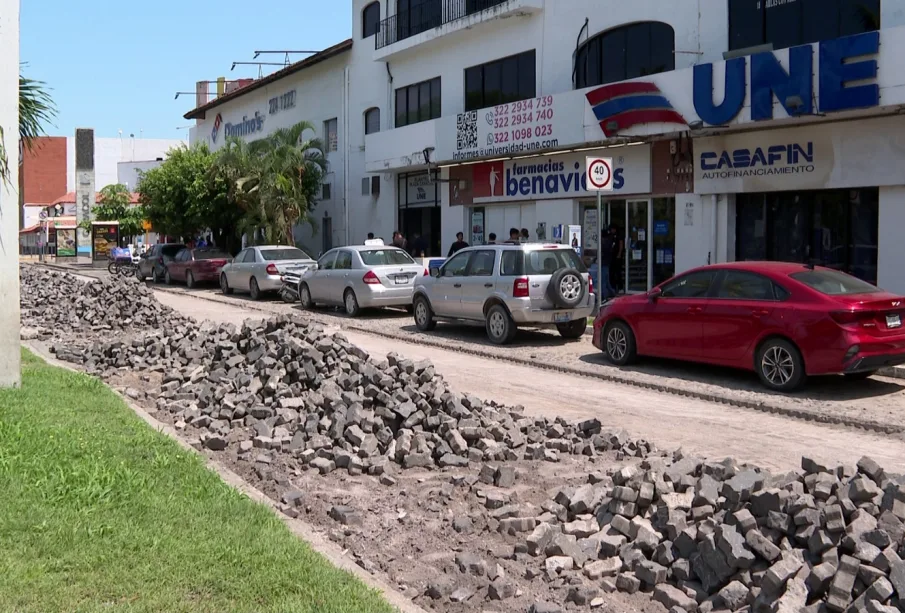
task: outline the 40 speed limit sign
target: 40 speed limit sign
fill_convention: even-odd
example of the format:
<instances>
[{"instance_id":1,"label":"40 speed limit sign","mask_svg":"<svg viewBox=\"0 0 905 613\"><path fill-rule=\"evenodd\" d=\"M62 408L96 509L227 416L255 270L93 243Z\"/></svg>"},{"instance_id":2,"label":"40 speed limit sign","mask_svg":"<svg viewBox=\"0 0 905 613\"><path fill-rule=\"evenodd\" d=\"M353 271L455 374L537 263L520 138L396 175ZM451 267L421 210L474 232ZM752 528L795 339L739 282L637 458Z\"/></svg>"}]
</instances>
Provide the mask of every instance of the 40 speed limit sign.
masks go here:
<instances>
[{"instance_id":1,"label":"40 speed limit sign","mask_svg":"<svg viewBox=\"0 0 905 613\"><path fill-rule=\"evenodd\" d=\"M612 158L604 158L586 157L586 182L588 191L613 191L613 185Z\"/></svg>"}]
</instances>

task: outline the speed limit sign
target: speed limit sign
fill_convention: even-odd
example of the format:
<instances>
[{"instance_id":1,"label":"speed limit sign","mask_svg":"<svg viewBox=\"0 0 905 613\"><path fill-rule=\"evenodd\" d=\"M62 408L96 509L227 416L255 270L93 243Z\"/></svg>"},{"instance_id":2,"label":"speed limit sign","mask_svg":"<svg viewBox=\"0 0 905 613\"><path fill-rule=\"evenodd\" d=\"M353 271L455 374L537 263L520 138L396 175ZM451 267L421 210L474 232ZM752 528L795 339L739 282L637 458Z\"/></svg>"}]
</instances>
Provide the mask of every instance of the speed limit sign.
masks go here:
<instances>
[{"instance_id":1,"label":"speed limit sign","mask_svg":"<svg viewBox=\"0 0 905 613\"><path fill-rule=\"evenodd\" d=\"M612 191L613 187L612 158L602 158L586 157L586 170L587 174L586 179L587 187L588 191Z\"/></svg>"}]
</instances>

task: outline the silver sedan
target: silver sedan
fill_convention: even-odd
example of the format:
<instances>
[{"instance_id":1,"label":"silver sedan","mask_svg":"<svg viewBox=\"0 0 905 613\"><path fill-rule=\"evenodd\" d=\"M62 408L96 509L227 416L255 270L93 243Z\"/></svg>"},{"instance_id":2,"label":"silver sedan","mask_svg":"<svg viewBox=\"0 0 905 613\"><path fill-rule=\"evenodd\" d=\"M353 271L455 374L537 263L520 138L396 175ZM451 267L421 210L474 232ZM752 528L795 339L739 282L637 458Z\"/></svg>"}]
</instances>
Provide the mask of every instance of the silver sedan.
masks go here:
<instances>
[{"instance_id":1,"label":"silver sedan","mask_svg":"<svg viewBox=\"0 0 905 613\"><path fill-rule=\"evenodd\" d=\"M259 300L263 293L280 291L282 285L281 278L282 274L290 271L301 274L316 265L314 260L303 251L294 246L255 246L244 249L228 264L223 267L219 279L222 292L228 295L235 291L249 292L253 300Z\"/></svg>"},{"instance_id":2,"label":"silver sedan","mask_svg":"<svg viewBox=\"0 0 905 613\"><path fill-rule=\"evenodd\" d=\"M412 303L413 288L415 279L426 274L425 269L411 258L404 250L389 246L374 246L367 245L336 248L326 253L318 260L316 268L310 269L303 275L299 283L299 295L301 306L309 309L318 304L342 306L348 315L357 316L362 308L387 307L410 307Z\"/></svg>"}]
</instances>

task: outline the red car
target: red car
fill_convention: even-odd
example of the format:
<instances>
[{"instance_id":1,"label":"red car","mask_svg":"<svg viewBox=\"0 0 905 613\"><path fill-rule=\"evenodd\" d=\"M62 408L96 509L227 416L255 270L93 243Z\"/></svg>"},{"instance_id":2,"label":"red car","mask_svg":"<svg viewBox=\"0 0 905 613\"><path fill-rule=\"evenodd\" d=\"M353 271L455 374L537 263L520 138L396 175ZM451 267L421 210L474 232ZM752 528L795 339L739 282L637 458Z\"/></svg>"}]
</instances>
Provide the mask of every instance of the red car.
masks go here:
<instances>
[{"instance_id":1,"label":"red car","mask_svg":"<svg viewBox=\"0 0 905 613\"><path fill-rule=\"evenodd\" d=\"M832 269L779 262L741 262L700 267L675 277L644 294L621 297L605 304L595 320L593 342L614 365L627 365L642 355L701 362L756 371L765 387L786 393L802 385L807 376L841 373L853 379L865 379L884 367L905 363L905 297L892 294L847 274Z\"/></svg>"},{"instance_id":2,"label":"red car","mask_svg":"<svg viewBox=\"0 0 905 613\"><path fill-rule=\"evenodd\" d=\"M225 252L210 248L198 248L194 249L184 248L171 261L166 264L165 279L166 284L171 284L175 281L185 282L190 289L200 282L217 282L222 268L233 259Z\"/></svg>"}]
</instances>

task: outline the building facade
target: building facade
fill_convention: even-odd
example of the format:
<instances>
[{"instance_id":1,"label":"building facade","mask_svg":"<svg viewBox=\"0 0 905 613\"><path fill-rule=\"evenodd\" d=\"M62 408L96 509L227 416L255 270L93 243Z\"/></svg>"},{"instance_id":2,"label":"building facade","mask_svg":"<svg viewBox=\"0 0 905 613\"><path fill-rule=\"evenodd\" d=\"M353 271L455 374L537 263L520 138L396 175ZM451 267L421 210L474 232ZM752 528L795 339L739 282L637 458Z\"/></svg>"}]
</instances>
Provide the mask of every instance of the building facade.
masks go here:
<instances>
[{"instance_id":1,"label":"building facade","mask_svg":"<svg viewBox=\"0 0 905 613\"><path fill-rule=\"evenodd\" d=\"M665 12L661 0L636 0L630 3L574 0L352 0L353 35L345 51L321 62L323 75L307 68L270 82L252 105L255 85L220 99L218 112L201 115L193 139L212 136L219 113L247 137L266 132L273 121L266 104L286 90L308 91L317 100L300 107L291 118L311 120L338 141L329 164L341 189L332 189L317 212L330 218L330 245L360 241L368 231L385 236L399 228L411 242L420 234L430 256L443 256L460 230L468 243L487 241L492 232L505 241L511 228L528 229L532 239L552 240L555 227L580 225L581 248L594 255L601 226L614 226L626 247L619 265L621 290L643 291L678 272L707 263L751 259L809 261L842 269L893 291L905 292L905 243L896 236L905 221L904 147L905 67L898 59L905 43L905 0L799 0L790 3L753 0L675 0ZM583 178L586 156L612 157L614 180L600 218ZM335 133L327 129L330 112L337 120Z\"/></svg>"}]
</instances>

